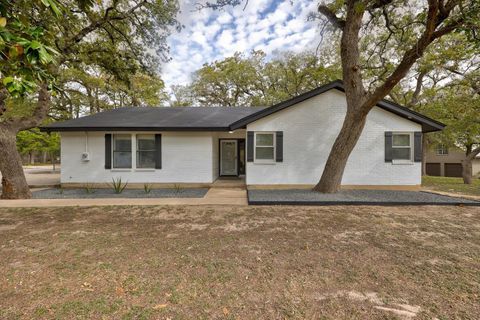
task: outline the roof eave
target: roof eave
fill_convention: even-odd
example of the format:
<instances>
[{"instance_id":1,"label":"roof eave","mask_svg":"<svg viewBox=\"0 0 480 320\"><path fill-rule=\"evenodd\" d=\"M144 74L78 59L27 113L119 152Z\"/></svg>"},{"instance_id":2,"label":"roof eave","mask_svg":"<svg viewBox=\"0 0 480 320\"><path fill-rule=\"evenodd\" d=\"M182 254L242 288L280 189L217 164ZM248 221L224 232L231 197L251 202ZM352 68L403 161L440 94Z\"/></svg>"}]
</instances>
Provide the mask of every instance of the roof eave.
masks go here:
<instances>
[{"instance_id":1,"label":"roof eave","mask_svg":"<svg viewBox=\"0 0 480 320\"><path fill-rule=\"evenodd\" d=\"M52 132L71 132L88 131L107 132L118 131L116 132L139 131L150 131L154 132L163 131L176 131L191 132L198 131L196 132L205 131L230 131L230 127L51 127L45 126L47 127L40 127L40 131L49 133Z\"/></svg>"}]
</instances>

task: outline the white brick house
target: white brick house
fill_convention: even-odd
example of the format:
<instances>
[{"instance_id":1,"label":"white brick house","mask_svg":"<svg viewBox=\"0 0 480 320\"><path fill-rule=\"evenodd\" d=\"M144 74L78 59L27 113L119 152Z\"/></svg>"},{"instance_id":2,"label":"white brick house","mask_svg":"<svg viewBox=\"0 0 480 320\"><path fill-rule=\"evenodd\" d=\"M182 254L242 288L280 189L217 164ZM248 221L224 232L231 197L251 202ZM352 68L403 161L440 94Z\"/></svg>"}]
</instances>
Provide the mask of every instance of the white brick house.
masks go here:
<instances>
[{"instance_id":1,"label":"white brick house","mask_svg":"<svg viewBox=\"0 0 480 320\"><path fill-rule=\"evenodd\" d=\"M59 131L61 135L61 184L67 185L110 182L112 178L120 177L131 184L169 184L210 185L222 176L244 176L248 187L308 187L314 185L319 179L333 143L341 127L346 110L346 101L341 81L336 81L269 108L212 108L208 107L178 108L123 108L64 122L57 122L41 129L47 131ZM384 99L369 113L364 130L348 161L342 182L345 187L399 188L420 186L421 181L421 133L442 130L443 124Z\"/></svg>"}]
</instances>

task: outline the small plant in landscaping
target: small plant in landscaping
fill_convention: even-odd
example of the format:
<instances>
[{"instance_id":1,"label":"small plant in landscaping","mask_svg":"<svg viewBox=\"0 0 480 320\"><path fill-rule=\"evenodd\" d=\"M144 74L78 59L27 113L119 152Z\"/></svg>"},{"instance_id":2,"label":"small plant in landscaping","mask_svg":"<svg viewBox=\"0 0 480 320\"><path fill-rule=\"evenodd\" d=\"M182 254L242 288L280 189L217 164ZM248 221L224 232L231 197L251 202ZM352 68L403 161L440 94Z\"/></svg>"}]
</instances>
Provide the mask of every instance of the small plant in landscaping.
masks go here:
<instances>
[{"instance_id":1,"label":"small plant in landscaping","mask_svg":"<svg viewBox=\"0 0 480 320\"><path fill-rule=\"evenodd\" d=\"M122 183L122 179L121 178L113 179L112 177L112 183L111 185L113 189L116 194L121 194L126 187L128 183L129 182Z\"/></svg>"},{"instance_id":2,"label":"small plant in landscaping","mask_svg":"<svg viewBox=\"0 0 480 320\"><path fill-rule=\"evenodd\" d=\"M87 183L84 188L87 194L91 194L95 192L95 191L92 184L88 183Z\"/></svg>"},{"instance_id":3,"label":"small plant in landscaping","mask_svg":"<svg viewBox=\"0 0 480 320\"><path fill-rule=\"evenodd\" d=\"M147 195L148 194L151 192L152 185L150 184L144 184L144 191Z\"/></svg>"},{"instance_id":4,"label":"small plant in landscaping","mask_svg":"<svg viewBox=\"0 0 480 320\"><path fill-rule=\"evenodd\" d=\"M59 191L59 194L64 194L64 190L63 187L60 187L58 191Z\"/></svg>"},{"instance_id":5,"label":"small plant in landscaping","mask_svg":"<svg viewBox=\"0 0 480 320\"><path fill-rule=\"evenodd\" d=\"M175 193L181 193L183 188L182 187L180 184L174 184L174 187Z\"/></svg>"}]
</instances>

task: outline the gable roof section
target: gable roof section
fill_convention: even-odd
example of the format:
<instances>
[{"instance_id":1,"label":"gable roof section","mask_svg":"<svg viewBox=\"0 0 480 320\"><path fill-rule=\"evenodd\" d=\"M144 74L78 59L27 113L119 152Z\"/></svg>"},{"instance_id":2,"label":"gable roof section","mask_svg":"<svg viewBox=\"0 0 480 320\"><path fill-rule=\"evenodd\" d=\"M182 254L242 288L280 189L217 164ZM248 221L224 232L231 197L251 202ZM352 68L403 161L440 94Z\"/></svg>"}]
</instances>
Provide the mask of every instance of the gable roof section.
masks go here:
<instances>
[{"instance_id":1,"label":"gable roof section","mask_svg":"<svg viewBox=\"0 0 480 320\"><path fill-rule=\"evenodd\" d=\"M333 89L336 89L340 91L345 92L342 80L336 80L325 85L283 102L257 112L239 120L231 124L230 129L233 130L245 127L248 124L255 121L304 101ZM377 105L378 107L414 122L421 124L423 132L430 132L442 130L445 126L443 123L439 122L405 107L390 101L383 99Z\"/></svg>"},{"instance_id":2,"label":"gable roof section","mask_svg":"<svg viewBox=\"0 0 480 320\"><path fill-rule=\"evenodd\" d=\"M242 128L251 123L333 89L345 92L342 80L337 80L288 100L267 108L253 107L177 107L173 108L167 107L128 107L111 110L80 118L54 123L41 127L42 131L50 132L55 131L231 131ZM376 106L406 119L421 124L423 133L442 130L446 125L388 100L381 100Z\"/></svg>"},{"instance_id":3,"label":"gable roof section","mask_svg":"<svg viewBox=\"0 0 480 320\"><path fill-rule=\"evenodd\" d=\"M231 124L263 109L255 107L177 107L173 108L167 107L125 107L99 113L75 119L50 124L41 128L42 131L155 131L229 131Z\"/></svg>"}]
</instances>

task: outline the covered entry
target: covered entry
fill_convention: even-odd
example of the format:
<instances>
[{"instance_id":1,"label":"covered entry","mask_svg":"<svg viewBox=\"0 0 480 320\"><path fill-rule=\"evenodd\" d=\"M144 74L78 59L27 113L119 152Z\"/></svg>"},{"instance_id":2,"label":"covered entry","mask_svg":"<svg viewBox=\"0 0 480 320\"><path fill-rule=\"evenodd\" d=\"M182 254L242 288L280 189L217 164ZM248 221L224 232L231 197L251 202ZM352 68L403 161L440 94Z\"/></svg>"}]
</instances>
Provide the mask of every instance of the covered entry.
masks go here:
<instances>
[{"instance_id":1,"label":"covered entry","mask_svg":"<svg viewBox=\"0 0 480 320\"><path fill-rule=\"evenodd\" d=\"M219 176L236 176L245 174L245 139L219 139L219 171L220 169Z\"/></svg>"}]
</instances>

